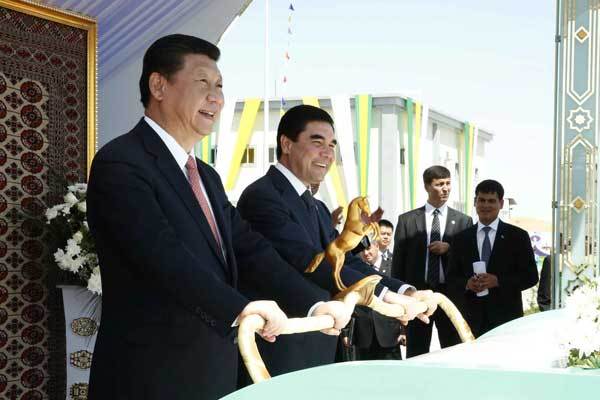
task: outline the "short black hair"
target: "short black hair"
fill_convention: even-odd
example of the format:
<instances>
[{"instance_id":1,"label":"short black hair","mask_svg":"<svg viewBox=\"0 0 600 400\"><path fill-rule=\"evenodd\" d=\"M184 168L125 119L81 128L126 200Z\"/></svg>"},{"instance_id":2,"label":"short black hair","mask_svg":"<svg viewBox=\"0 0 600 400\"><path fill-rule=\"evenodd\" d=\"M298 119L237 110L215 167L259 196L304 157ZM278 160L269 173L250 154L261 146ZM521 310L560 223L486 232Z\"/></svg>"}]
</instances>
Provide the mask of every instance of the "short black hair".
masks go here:
<instances>
[{"instance_id":1,"label":"short black hair","mask_svg":"<svg viewBox=\"0 0 600 400\"><path fill-rule=\"evenodd\" d=\"M435 179L443 179L450 178L450 171L446 167L438 165L434 165L426 169L423 173L423 180L424 184L429 184Z\"/></svg>"},{"instance_id":2,"label":"short black hair","mask_svg":"<svg viewBox=\"0 0 600 400\"><path fill-rule=\"evenodd\" d=\"M316 121L329 123L334 129L334 123L332 117L325 111L317 107L309 105L300 105L291 108L283 115L279 123L277 131L277 144L276 151L277 161L281 158L282 153L281 142L281 136L285 136L294 142L296 142L298 135L305 130L307 123Z\"/></svg>"},{"instance_id":3,"label":"short black hair","mask_svg":"<svg viewBox=\"0 0 600 400\"><path fill-rule=\"evenodd\" d=\"M475 193L476 198L479 193L492 194L494 193L498 195L498 199L502 201L504 194L504 190L502 185L496 180L489 179L487 180L483 180L476 186Z\"/></svg>"},{"instance_id":4,"label":"short black hair","mask_svg":"<svg viewBox=\"0 0 600 400\"><path fill-rule=\"evenodd\" d=\"M393 230L394 228L394 226L389 220L385 219L381 219L378 223L380 227L387 227Z\"/></svg>"},{"instance_id":5,"label":"short black hair","mask_svg":"<svg viewBox=\"0 0 600 400\"><path fill-rule=\"evenodd\" d=\"M171 34L158 39L147 49L143 59L143 67L139 82L141 101L144 107L148 107L150 99L149 78L152 73L157 72L169 79L183 67L184 57L189 54L198 54L205 55L216 62L220 56L220 51L218 47L207 41L193 36L180 34Z\"/></svg>"}]
</instances>

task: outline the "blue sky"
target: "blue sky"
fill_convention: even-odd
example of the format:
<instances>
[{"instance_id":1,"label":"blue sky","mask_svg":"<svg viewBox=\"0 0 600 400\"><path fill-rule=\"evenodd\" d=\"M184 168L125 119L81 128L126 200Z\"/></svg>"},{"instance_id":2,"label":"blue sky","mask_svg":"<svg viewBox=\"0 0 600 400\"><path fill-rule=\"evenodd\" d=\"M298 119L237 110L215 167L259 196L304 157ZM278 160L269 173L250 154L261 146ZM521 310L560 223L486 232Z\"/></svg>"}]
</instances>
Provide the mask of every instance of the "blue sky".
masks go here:
<instances>
[{"instance_id":1,"label":"blue sky","mask_svg":"<svg viewBox=\"0 0 600 400\"><path fill-rule=\"evenodd\" d=\"M286 96L369 93L374 94L398 93L416 95L432 107L461 119L472 121L496 135L488 153L487 165L488 177L501 180L508 194L519 202L514 214L551 220L554 64L555 3L547 0L445 1L391 0L367 1L345 0L292 0L294 7ZM225 80L225 93L242 98L263 95L264 0L254 0L243 15L231 28L220 43L223 54L220 64ZM281 78L287 41L288 9L290 1L271 0L271 96L281 96Z\"/></svg>"}]
</instances>

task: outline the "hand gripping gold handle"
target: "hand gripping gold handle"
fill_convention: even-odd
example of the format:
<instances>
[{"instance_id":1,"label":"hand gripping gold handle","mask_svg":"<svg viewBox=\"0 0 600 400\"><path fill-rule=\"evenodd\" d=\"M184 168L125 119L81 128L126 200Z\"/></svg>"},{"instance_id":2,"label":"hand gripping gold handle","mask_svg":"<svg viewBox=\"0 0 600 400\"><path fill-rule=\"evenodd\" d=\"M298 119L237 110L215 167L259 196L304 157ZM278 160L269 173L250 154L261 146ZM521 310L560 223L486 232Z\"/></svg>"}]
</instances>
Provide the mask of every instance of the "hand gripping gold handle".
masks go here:
<instances>
[{"instance_id":1,"label":"hand gripping gold handle","mask_svg":"<svg viewBox=\"0 0 600 400\"><path fill-rule=\"evenodd\" d=\"M270 375L261 357L256 344L256 332L263 328L266 322L261 316L256 314L249 315L241 319L238 330L238 344L241 356L253 382L258 383L270 378ZM358 282L351 287L347 289L343 295L338 294L336 297L343 301L348 308L353 309L356 304L366 305L372 302L374 289L381 277L377 276L370 276ZM317 331L333 328L335 323L334 319L328 315L322 315L313 317L288 319L284 328L282 334L290 334ZM397 314L403 315L404 309L401 305L395 308Z\"/></svg>"}]
</instances>

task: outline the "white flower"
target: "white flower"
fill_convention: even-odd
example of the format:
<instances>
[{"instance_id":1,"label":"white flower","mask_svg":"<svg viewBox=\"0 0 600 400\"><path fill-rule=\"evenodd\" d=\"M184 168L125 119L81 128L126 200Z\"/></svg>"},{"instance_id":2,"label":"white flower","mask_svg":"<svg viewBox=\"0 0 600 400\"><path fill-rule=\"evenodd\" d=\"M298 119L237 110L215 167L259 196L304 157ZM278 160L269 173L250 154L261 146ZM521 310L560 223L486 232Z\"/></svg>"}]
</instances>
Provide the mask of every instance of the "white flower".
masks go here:
<instances>
[{"instance_id":1,"label":"white flower","mask_svg":"<svg viewBox=\"0 0 600 400\"><path fill-rule=\"evenodd\" d=\"M64 197L64 201L70 206L76 204L78 201L77 197L71 192L68 192Z\"/></svg>"},{"instance_id":2,"label":"white flower","mask_svg":"<svg viewBox=\"0 0 600 400\"><path fill-rule=\"evenodd\" d=\"M88 280L88 284L87 289L96 294L101 295L102 295L101 275L100 274L99 266L96 266L93 270L91 275L89 279Z\"/></svg>"},{"instance_id":3,"label":"white flower","mask_svg":"<svg viewBox=\"0 0 600 400\"><path fill-rule=\"evenodd\" d=\"M64 205L60 204L47 209L45 215L48 222L50 222L50 221L58 216L58 213L63 206Z\"/></svg>"},{"instance_id":4,"label":"white flower","mask_svg":"<svg viewBox=\"0 0 600 400\"><path fill-rule=\"evenodd\" d=\"M83 264L84 260L82 257L77 256L73 257L73 255L66 253L61 249L58 249L54 254L54 258L57 264L61 269L75 273L77 273Z\"/></svg>"},{"instance_id":5,"label":"white flower","mask_svg":"<svg viewBox=\"0 0 600 400\"><path fill-rule=\"evenodd\" d=\"M76 240L72 238L67 240L67 244L66 248L67 252L67 255L72 256L76 256L80 254L81 253L81 249Z\"/></svg>"},{"instance_id":6,"label":"white flower","mask_svg":"<svg viewBox=\"0 0 600 400\"><path fill-rule=\"evenodd\" d=\"M564 331L562 335L562 341L565 351L569 352L572 349L576 349L579 354L579 358L586 357L593 353L600 350L600 277L597 278L577 289L570 295L566 299L567 320L564 326Z\"/></svg>"},{"instance_id":7,"label":"white flower","mask_svg":"<svg viewBox=\"0 0 600 400\"><path fill-rule=\"evenodd\" d=\"M83 183L76 183L76 184L68 186L68 191L74 193L86 193L87 189L87 184Z\"/></svg>"},{"instance_id":8,"label":"white flower","mask_svg":"<svg viewBox=\"0 0 600 400\"><path fill-rule=\"evenodd\" d=\"M77 204L77 207L81 212L86 213L86 201L84 200Z\"/></svg>"},{"instance_id":9,"label":"white flower","mask_svg":"<svg viewBox=\"0 0 600 400\"><path fill-rule=\"evenodd\" d=\"M73 235L72 239L78 244L80 244L83 238L83 234L79 231L78 231Z\"/></svg>"},{"instance_id":10,"label":"white flower","mask_svg":"<svg viewBox=\"0 0 600 400\"><path fill-rule=\"evenodd\" d=\"M70 213L70 209L72 205L73 204L67 203L63 203L65 204L62 204L60 209L58 210L61 212L65 215L69 215Z\"/></svg>"},{"instance_id":11,"label":"white flower","mask_svg":"<svg viewBox=\"0 0 600 400\"><path fill-rule=\"evenodd\" d=\"M88 222L87 221L83 221L83 225L86 229L86 230L90 231L89 230Z\"/></svg>"}]
</instances>

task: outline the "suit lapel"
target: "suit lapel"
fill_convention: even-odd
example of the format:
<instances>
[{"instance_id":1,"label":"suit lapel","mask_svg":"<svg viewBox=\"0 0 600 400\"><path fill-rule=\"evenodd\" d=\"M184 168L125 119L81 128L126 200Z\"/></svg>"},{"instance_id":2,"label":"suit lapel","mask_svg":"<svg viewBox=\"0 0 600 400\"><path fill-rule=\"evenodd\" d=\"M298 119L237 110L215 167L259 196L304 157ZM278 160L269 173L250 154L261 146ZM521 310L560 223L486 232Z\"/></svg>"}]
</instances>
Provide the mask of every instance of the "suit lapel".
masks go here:
<instances>
[{"instance_id":1,"label":"suit lapel","mask_svg":"<svg viewBox=\"0 0 600 400\"><path fill-rule=\"evenodd\" d=\"M156 162L158 168L180 198L190 213L192 218L196 222L210 245L209 246L221 263L225 266L225 262L222 255L219 251L218 247L207 220L184 174L177 164L171 153L155 131L142 120L143 138L147 150L156 156ZM206 179L203 178L203 182L208 193L208 188L206 185ZM216 210L217 206L211 199L211 203Z\"/></svg>"},{"instance_id":2,"label":"suit lapel","mask_svg":"<svg viewBox=\"0 0 600 400\"><path fill-rule=\"evenodd\" d=\"M505 237L506 228L505 224L501 221L499 221L498 227L493 244L492 251L490 255L489 264L487 272L496 272L501 265L496 261L500 259L502 254L504 254L506 242Z\"/></svg>"},{"instance_id":3,"label":"suit lapel","mask_svg":"<svg viewBox=\"0 0 600 400\"><path fill-rule=\"evenodd\" d=\"M311 229L310 227L306 225L310 218L304 202L300 197L294 188L284 175L278 170L275 167L271 166L266 174L272 179L275 187L279 190L286 205L288 206L298 222L303 227L306 232L308 237L314 242L314 238L312 238Z\"/></svg>"},{"instance_id":4,"label":"suit lapel","mask_svg":"<svg viewBox=\"0 0 600 400\"><path fill-rule=\"evenodd\" d=\"M448 207L447 208L447 214L446 223L442 240L446 242L449 242L449 238L453 236L455 232L456 226L456 213L452 208Z\"/></svg>"},{"instance_id":5,"label":"suit lapel","mask_svg":"<svg viewBox=\"0 0 600 400\"><path fill-rule=\"evenodd\" d=\"M476 224L469 228L468 229L470 230L467 236L469 241L468 246L465 248L470 249L471 254L469 259L471 260L470 266L471 274L474 273L473 270L472 263L476 261L480 261L480 257L478 248L477 239L477 224Z\"/></svg>"}]
</instances>

